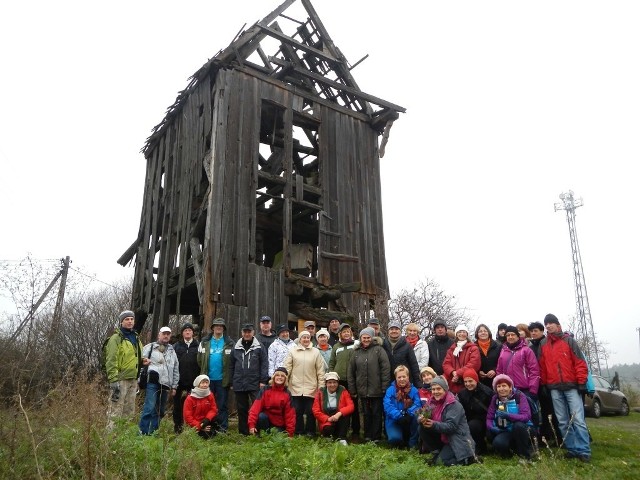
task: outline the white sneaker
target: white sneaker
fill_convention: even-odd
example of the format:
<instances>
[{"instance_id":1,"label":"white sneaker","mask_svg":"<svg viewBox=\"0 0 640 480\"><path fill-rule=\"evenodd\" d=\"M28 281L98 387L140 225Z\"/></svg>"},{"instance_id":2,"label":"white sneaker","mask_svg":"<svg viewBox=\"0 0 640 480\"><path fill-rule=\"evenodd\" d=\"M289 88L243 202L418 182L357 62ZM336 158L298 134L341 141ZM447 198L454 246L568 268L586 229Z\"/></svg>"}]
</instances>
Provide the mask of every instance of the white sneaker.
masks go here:
<instances>
[{"instance_id":1,"label":"white sneaker","mask_svg":"<svg viewBox=\"0 0 640 480\"><path fill-rule=\"evenodd\" d=\"M346 440L344 439L339 439L338 442L340 445L347 446L348 444Z\"/></svg>"}]
</instances>

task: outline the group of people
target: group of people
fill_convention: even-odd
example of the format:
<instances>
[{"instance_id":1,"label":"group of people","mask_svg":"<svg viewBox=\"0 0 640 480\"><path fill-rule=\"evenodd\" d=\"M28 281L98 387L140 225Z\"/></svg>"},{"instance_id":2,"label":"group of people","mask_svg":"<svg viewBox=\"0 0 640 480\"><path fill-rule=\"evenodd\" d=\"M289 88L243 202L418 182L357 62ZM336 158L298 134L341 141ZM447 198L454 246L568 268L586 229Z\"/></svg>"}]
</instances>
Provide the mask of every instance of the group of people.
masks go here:
<instances>
[{"instance_id":1,"label":"group of people","mask_svg":"<svg viewBox=\"0 0 640 480\"><path fill-rule=\"evenodd\" d=\"M384 434L391 446L416 448L422 453L432 453L432 462L447 465L467 465L475 462L491 447L496 453L533 459L532 440L546 435L546 442L555 437L564 442L568 457L590 462L591 453L581 394L586 388L588 373L586 361L572 336L563 332L557 317L549 313L542 322L513 326L499 325L496 340L484 323L475 329L473 342L467 327L459 324L451 335L443 321L435 321L433 337L421 340L419 326L413 323L405 326L406 337L399 322L391 321L384 336L378 320L372 317L356 338L351 325L334 320L316 332L315 322L307 320L294 341L286 324L273 329L270 316L261 316L257 335L253 324L242 325L240 340L229 339L224 318L213 319L210 333L199 342L194 337L194 326L186 322L181 329L181 339L171 345L171 328L161 327L156 341L142 347L133 328L133 312L125 311L120 316L121 325L106 345L106 365L111 389L110 418L133 415L138 361L147 368L146 396L139 423L140 434L151 434L157 429L169 397L173 397L173 421L178 434L186 423L206 439L228 429L228 400L230 388L235 393L239 433L250 436L274 429L293 435L328 436L340 442L380 441ZM546 417L557 418L555 430Z\"/></svg>"}]
</instances>

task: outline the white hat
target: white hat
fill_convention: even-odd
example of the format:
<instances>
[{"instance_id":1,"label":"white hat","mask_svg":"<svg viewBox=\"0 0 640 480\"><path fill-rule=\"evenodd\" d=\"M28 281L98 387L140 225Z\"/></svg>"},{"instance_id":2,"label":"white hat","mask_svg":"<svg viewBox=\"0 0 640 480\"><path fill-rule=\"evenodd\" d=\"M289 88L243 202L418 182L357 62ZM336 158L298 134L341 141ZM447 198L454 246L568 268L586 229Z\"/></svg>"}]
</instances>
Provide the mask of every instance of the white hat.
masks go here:
<instances>
[{"instance_id":1,"label":"white hat","mask_svg":"<svg viewBox=\"0 0 640 480\"><path fill-rule=\"evenodd\" d=\"M170 333L172 332L171 328L170 328L167 326L162 326L164 327L160 328L159 333L169 332Z\"/></svg>"},{"instance_id":2,"label":"white hat","mask_svg":"<svg viewBox=\"0 0 640 480\"><path fill-rule=\"evenodd\" d=\"M339 381L340 378L337 372L327 372L325 375L325 381L332 380Z\"/></svg>"},{"instance_id":3,"label":"white hat","mask_svg":"<svg viewBox=\"0 0 640 480\"><path fill-rule=\"evenodd\" d=\"M469 332L469 330L466 325L462 324L459 324L455 329L455 334L457 335L458 332L462 331Z\"/></svg>"},{"instance_id":4,"label":"white hat","mask_svg":"<svg viewBox=\"0 0 640 480\"><path fill-rule=\"evenodd\" d=\"M316 339L319 339L320 335L324 335L328 337L329 337L329 333L327 329L325 328L321 328L316 334Z\"/></svg>"},{"instance_id":5,"label":"white hat","mask_svg":"<svg viewBox=\"0 0 640 480\"><path fill-rule=\"evenodd\" d=\"M203 374L196 377L193 383L193 386L197 388L199 385L201 381L205 380L209 381L210 380L208 376Z\"/></svg>"},{"instance_id":6,"label":"white hat","mask_svg":"<svg viewBox=\"0 0 640 480\"><path fill-rule=\"evenodd\" d=\"M304 336L308 336L311 337L311 335L309 331L303 330L298 335L299 339L300 338Z\"/></svg>"}]
</instances>

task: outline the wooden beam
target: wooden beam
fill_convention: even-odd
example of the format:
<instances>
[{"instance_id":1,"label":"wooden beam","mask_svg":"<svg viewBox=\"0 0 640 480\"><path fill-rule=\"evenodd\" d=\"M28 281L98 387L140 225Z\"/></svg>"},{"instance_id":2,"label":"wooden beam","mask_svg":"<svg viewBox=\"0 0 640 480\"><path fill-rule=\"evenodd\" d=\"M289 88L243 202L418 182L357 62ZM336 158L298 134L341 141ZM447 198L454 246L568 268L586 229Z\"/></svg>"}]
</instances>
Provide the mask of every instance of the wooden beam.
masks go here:
<instances>
[{"instance_id":1,"label":"wooden beam","mask_svg":"<svg viewBox=\"0 0 640 480\"><path fill-rule=\"evenodd\" d=\"M339 61L335 57L315 48L299 42L284 34L272 28L262 25L258 25L261 30L268 35L284 43L292 46L298 49L314 55L328 62L334 63Z\"/></svg>"},{"instance_id":2,"label":"wooden beam","mask_svg":"<svg viewBox=\"0 0 640 480\"><path fill-rule=\"evenodd\" d=\"M389 108L398 112L405 113L406 109L405 108L387 101L353 88L341 83L331 80L320 75L298 67L293 64L293 70L297 73L308 77L318 82L339 90L341 90L357 97L383 107ZM270 61L284 68L290 66L290 63L275 57L270 57Z\"/></svg>"}]
</instances>

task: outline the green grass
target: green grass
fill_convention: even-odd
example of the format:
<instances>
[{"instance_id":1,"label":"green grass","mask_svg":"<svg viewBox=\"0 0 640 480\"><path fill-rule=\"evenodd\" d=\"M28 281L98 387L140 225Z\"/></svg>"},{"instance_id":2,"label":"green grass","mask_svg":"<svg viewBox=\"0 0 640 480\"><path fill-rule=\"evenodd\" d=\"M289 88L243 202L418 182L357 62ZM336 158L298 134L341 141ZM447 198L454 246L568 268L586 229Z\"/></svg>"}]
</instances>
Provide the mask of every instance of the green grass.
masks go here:
<instances>
[{"instance_id":1,"label":"green grass","mask_svg":"<svg viewBox=\"0 0 640 480\"><path fill-rule=\"evenodd\" d=\"M425 462L425 458L412 451L400 451L370 444L342 446L322 439L289 438L281 434L248 439L233 432L205 442L190 430L174 436L171 419L165 418L157 435L150 437L138 436L136 425L121 424L110 434L105 433L102 419L63 420L57 415L29 412L37 447L35 451L22 414L4 411L0 414L0 478L15 479L33 478L98 479L283 479L421 479L428 478L483 479L506 478L515 479L582 478L597 479L601 478L636 479L640 470L640 414L632 413L627 417L607 417L587 420L594 440L592 464L583 464L574 460L565 460L562 451L555 449L542 450L539 461L531 465L519 465L517 459L500 459L490 455L484 457L484 464L465 467L430 467ZM38 472L36 458L40 467Z\"/></svg>"}]
</instances>

